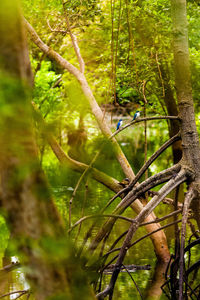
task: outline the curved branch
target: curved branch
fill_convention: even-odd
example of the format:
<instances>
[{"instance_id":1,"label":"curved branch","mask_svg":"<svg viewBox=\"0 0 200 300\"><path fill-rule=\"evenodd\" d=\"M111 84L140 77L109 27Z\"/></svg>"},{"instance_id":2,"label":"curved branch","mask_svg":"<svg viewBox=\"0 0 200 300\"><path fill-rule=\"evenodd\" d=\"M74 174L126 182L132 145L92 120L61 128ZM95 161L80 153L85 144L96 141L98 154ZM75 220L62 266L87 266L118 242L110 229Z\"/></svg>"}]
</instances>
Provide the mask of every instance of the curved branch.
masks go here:
<instances>
[{"instance_id":1,"label":"curved branch","mask_svg":"<svg viewBox=\"0 0 200 300\"><path fill-rule=\"evenodd\" d=\"M179 121L181 120L180 117L176 116L155 116L157 117L153 117L137 118L137 119L130 122L112 134L112 138L113 137L118 134L118 133L135 124L140 122L154 120L170 119L171 120L179 120Z\"/></svg>"},{"instance_id":2,"label":"curved branch","mask_svg":"<svg viewBox=\"0 0 200 300\"><path fill-rule=\"evenodd\" d=\"M133 222L133 219L131 218L126 217L119 215L107 214L101 215L103 214L95 214L93 215L85 216L78 220L68 231L69 232L70 232L76 227L84 221L89 219L96 218L104 218L111 217L115 219L121 219L131 223Z\"/></svg>"},{"instance_id":3,"label":"curved branch","mask_svg":"<svg viewBox=\"0 0 200 300\"><path fill-rule=\"evenodd\" d=\"M177 176L177 172L179 172L181 168L182 167L178 164L170 168L152 176L147 179L140 184L139 184L131 191L125 196L114 211L115 213L122 212L129 206L130 206L135 199L148 191L156 186L168 181L170 179ZM156 196L155 196L151 199L153 199L160 194L157 191Z\"/></svg>"},{"instance_id":4,"label":"curved branch","mask_svg":"<svg viewBox=\"0 0 200 300\"><path fill-rule=\"evenodd\" d=\"M146 192L150 189L158 185L167 181L173 176L181 169L180 165L176 165L172 167L153 176L149 178L140 184L127 194L123 199L118 205L112 213L113 214L120 214L137 199L138 196L140 196ZM105 234L110 233L112 229L115 222L115 219L110 218L103 224L100 230L94 239L91 243L89 247L89 251L94 251L105 236Z\"/></svg>"},{"instance_id":5,"label":"curved branch","mask_svg":"<svg viewBox=\"0 0 200 300\"><path fill-rule=\"evenodd\" d=\"M185 169L181 169L177 176L173 178L161 188L158 194L159 195L154 196L151 201L147 204L138 216L137 216L132 224L129 229L120 251L110 282L109 286L102 292L99 299L101 299L103 294L104 299L108 294L112 297L113 290L117 279L119 274L120 269L128 249L130 248L132 238L137 229L141 223L153 210L165 197L166 195L183 182L187 179L187 173Z\"/></svg>"},{"instance_id":6,"label":"curved branch","mask_svg":"<svg viewBox=\"0 0 200 300\"><path fill-rule=\"evenodd\" d=\"M41 51L47 55L49 57L54 60L65 69L67 69L70 73L76 77L80 76L81 72L75 67L65 59L43 42L37 34L33 28L28 21L24 18L24 23L26 28L30 35L32 41L39 47Z\"/></svg>"},{"instance_id":7,"label":"curved branch","mask_svg":"<svg viewBox=\"0 0 200 300\"><path fill-rule=\"evenodd\" d=\"M79 82L81 86L83 92L90 105L92 112L95 117L99 127L104 136L108 139L112 135L112 131L108 126L105 120L102 112L93 94L83 73L80 71L65 59L56 52L49 47L40 39L38 35L33 28L28 22L28 21L24 19L24 23L29 33L30 33L31 39L46 55L55 61L64 69L68 70ZM135 175L128 161L123 152L116 139L112 139L112 144L114 152L118 161L119 162L124 173L128 178L133 179ZM140 204L138 203L137 207L139 208Z\"/></svg>"},{"instance_id":8,"label":"curved branch","mask_svg":"<svg viewBox=\"0 0 200 300\"><path fill-rule=\"evenodd\" d=\"M131 189L137 182L145 172L152 163L154 162L157 157L171 145L175 142L180 139L180 133L177 133L177 134L163 144L148 160L142 167L138 172L135 177L132 181L128 186L121 190L112 198L110 203L109 204L109 205L118 197L122 194L128 192L126 191L130 191ZM108 205L107 206L108 208Z\"/></svg>"},{"instance_id":9,"label":"curved branch","mask_svg":"<svg viewBox=\"0 0 200 300\"><path fill-rule=\"evenodd\" d=\"M175 221L174 221L170 223L160 227L157 229L147 234L146 234L132 243L131 245L130 243L129 249L139 242L155 233L159 231L164 229L181 222L182 220L180 219ZM122 250L121 249L121 247L117 248L115 248L107 252L103 257L106 257L114 252ZM139 225L142 226L142 225L143 224ZM125 232L128 233L128 231ZM124 234L125 236L125 233Z\"/></svg>"},{"instance_id":10,"label":"curved branch","mask_svg":"<svg viewBox=\"0 0 200 300\"><path fill-rule=\"evenodd\" d=\"M40 129L43 134L44 138L46 139L55 155L61 164L66 165L72 169L72 170L83 173L85 170L89 170L95 180L101 183L105 186L107 187L114 192L118 192L121 188L118 181L110 176L84 163L75 160L69 157L68 155L62 148L58 143L52 133L49 131L48 126L42 116L40 112L36 107L36 106L32 101L33 112L33 116L40 126Z\"/></svg>"}]
</instances>

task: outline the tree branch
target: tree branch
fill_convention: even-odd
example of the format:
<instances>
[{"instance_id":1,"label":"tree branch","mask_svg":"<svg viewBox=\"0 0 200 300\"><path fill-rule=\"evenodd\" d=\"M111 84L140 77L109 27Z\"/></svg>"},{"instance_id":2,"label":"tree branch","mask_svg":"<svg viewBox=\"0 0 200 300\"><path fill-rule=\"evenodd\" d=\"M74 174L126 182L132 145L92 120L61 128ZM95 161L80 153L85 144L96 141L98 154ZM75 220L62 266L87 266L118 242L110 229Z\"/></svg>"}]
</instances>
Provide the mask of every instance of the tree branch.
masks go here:
<instances>
[{"instance_id":1,"label":"tree branch","mask_svg":"<svg viewBox=\"0 0 200 300\"><path fill-rule=\"evenodd\" d=\"M135 124L140 122L154 120L170 119L171 120L181 120L180 117L176 116L157 116L153 117L148 117L142 118L138 118L135 120L133 120L124 126L122 127L114 133L112 134L112 138L113 137L118 134L118 133Z\"/></svg>"},{"instance_id":2,"label":"tree branch","mask_svg":"<svg viewBox=\"0 0 200 300\"><path fill-rule=\"evenodd\" d=\"M76 78L80 76L81 72L75 67L65 59L43 42L37 34L33 28L28 21L24 18L24 23L26 28L30 35L31 40L39 47L42 52L43 52L49 57L54 60L65 69L67 69L70 73L76 77Z\"/></svg>"},{"instance_id":3,"label":"tree branch","mask_svg":"<svg viewBox=\"0 0 200 300\"><path fill-rule=\"evenodd\" d=\"M69 232L70 232L76 227L84 221L89 219L96 218L104 218L111 217L115 219L121 219L131 223L133 222L133 219L131 218L125 217L120 215L106 214L95 214L93 215L85 216L78 220L68 231Z\"/></svg>"},{"instance_id":4,"label":"tree branch","mask_svg":"<svg viewBox=\"0 0 200 300\"><path fill-rule=\"evenodd\" d=\"M64 15L66 22L68 31L70 35L73 47L75 51L79 64L81 73L84 73L85 68L85 64L81 54L79 46L77 40L76 36L73 34L71 28L69 20L64 6L65 2L62 0Z\"/></svg>"},{"instance_id":5,"label":"tree branch","mask_svg":"<svg viewBox=\"0 0 200 300\"><path fill-rule=\"evenodd\" d=\"M126 254L131 244L131 240L134 234L141 223L153 210L162 200L168 193L172 191L175 187L179 185L186 180L187 176L187 173L185 169L181 169L177 176L173 178L161 188L158 194L159 195L154 196L150 202L149 202L135 219L129 229L120 251L109 285L104 292L103 291L98 299L102 299L102 294L104 299L108 294L110 295L110 299L112 299L112 296L115 284L119 274L120 269Z\"/></svg>"},{"instance_id":6,"label":"tree branch","mask_svg":"<svg viewBox=\"0 0 200 300\"><path fill-rule=\"evenodd\" d=\"M182 210L180 209L178 210L173 212L161 218L154 220L153 221L140 224L139 226L145 226L149 224L156 223L160 223L162 221L180 213ZM105 257L112 253L116 251L118 251L122 248L118 248L114 249L115 245L120 241L123 236L127 234L128 230L126 231L120 235L110 248L110 250L103 256ZM150 233L149 233L135 241L132 245L131 243L131 247L141 240L149 236L154 233L158 232L160 230L164 229L166 225L161 227L160 227L154 231L153 231ZM171 224L167 224L167 226L170 226L174 223L169 223Z\"/></svg>"},{"instance_id":7,"label":"tree branch","mask_svg":"<svg viewBox=\"0 0 200 300\"><path fill-rule=\"evenodd\" d=\"M127 192L128 190L129 192L145 172L150 165L154 162L157 157L171 145L175 142L180 139L180 133L177 134L162 145L148 160L142 167L138 172L135 177L129 185L123 189L118 192L112 199L110 204L118 197L122 194Z\"/></svg>"},{"instance_id":8,"label":"tree branch","mask_svg":"<svg viewBox=\"0 0 200 300\"><path fill-rule=\"evenodd\" d=\"M80 84L83 92L90 105L92 112L95 117L101 131L107 139L112 135L112 131L108 126L105 120L102 112L93 94L83 73L82 73L65 59L56 52L46 45L39 37L33 28L28 22L28 21L24 19L24 23L29 33L30 33L31 39L48 57L54 60L64 69L68 70L72 75L76 77ZM112 144L116 157L122 168L124 173L128 178L133 179L135 175L131 167L119 145L115 139L112 139ZM138 207L140 206L138 202Z\"/></svg>"},{"instance_id":9,"label":"tree branch","mask_svg":"<svg viewBox=\"0 0 200 300\"><path fill-rule=\"evenodd\" d=\"M145 181L140 184L127 194L118 205L112 213L112 214L116 215L115 214L119 215L129 206L140 196L146 192L150 189L158 185L167 181L180 170L180 165L176 165L172 167L153 176L149 178ZM89 247L89 251L94 251L97 247L104 237L106 233L111 232L112 229L115 222L115 219L110 218L103 224L100 230L93 241L91 243Z\"/></svg>"},{"instance_id":10,"label":"tree branch","mask_svg":"<svg viewBox=\"0 0 200 300\"><path fill-rule=\"evenodd\" d=\"M191 185L187 193L184 201L183 212L182 224L181 231L181 242L180 249L179 268L179 300L182 300L183 298L183 290L184 272L184 254L185 242L186 226L188 217L189 207L192 200L194 199L195 195L194 190L192 186Z\"/></svg>"}]
</instances>

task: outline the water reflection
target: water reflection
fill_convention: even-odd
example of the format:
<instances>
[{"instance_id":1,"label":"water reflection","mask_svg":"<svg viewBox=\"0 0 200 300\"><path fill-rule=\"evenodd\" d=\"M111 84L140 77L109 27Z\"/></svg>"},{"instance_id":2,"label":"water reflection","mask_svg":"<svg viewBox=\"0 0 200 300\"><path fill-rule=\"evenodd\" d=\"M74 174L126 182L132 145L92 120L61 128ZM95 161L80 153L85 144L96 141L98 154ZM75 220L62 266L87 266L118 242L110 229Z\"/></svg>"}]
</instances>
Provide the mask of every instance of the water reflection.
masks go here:
<instances>
[{"instance_id":1,"label":"water reflection","mask_svg":"<svg viewBox=\"0 0 200 300\"><path fill-rule=\"evenodd\" d=\"M34 300L33 296L31 296L30 292L30 288L27 282L26 282L24 274L20 266L16 257L3 257L2 262L2 268L0 272L0 298L7 300L19 299L19 298L23 300L25 299Z\"/></svg>"}]
</instances>

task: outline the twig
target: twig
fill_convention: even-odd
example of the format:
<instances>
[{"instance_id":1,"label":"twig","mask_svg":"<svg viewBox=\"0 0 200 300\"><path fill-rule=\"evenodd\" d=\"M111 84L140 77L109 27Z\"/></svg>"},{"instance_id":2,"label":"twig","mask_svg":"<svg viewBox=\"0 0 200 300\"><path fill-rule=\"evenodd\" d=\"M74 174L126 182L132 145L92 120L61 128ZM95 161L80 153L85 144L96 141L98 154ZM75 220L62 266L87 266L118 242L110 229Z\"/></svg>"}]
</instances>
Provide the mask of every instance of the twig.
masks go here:
<instances>
[{"instance_id":1,"label":"twig","mask_svg":"<svg viewBox=\"0 0 200 300\"><path fill-rule=\"evenodd\" d=\"M93 215L85 216L76 222L68 231L69 232L70 232L77 226L84 221L89 219L96 218L105 218L110 217L116 219L121 219L131 223L133 222L133 219L119 215L107 214L101 215L103 214L97 214Z\"/></svg>"},{"instance_id":2,"label":"twig","mask_svg":"<svg viewBox=\"0 0 200 300\"><path fill-rule=\"evenodd\" d=\"M49 20L47 19L46 21L49 28L51 32L55 32L65 34L70 32L67 30L53 29L50 24Z\"/></svg>"},{"instance_id":3,"label":"twig","mask_svg":"<svg viewBox=\"0 0 200 300\"><path fill-rule=\"evenodd\" d=\"M170 213L167 215L161 218L157 218L154 220L153 221L140 224L140 226L143 226L154 223L158 223L159 221L159 223L164 220L169 218L175 215L177 215L182 212L182 209L178 209L180 210L172 211L174 212Z\"/></svg>"},{"instance_id":4,"label":"twig","mask_svg":"<svg viewBox=\"0 0 200 300\"><path fill-rule=\"evenodd\" d=\"M142 295L138 286L135 281L133 277L127 268L123 263L122 265L125 269L131 278L131 279L133 282L141 298L142 299L143 299Z\"/></svg>"},{"instance_id":5,"label":"twig","mask_svg":"<svg viewBox=\"0 0 200 300\"><path fill-rule=\"evenodd\" d=\"M179 220L177 220L163 226L162 226L155 230L147 234L146 234L132 243L129 247L130 248L132 247L139 242L155 233L166 228L181 222L183 220L181 219ZM121 247L120 248L116 248L111 250L104 255L105 258L107 256L114 252L119 251L120 251ZM139 225L142 226L142 225L143 224ZM128 232L127 230L126 233Z\"/></svg>"},{"instance_id":6,"label":"twig","mask_svg":"<svg viewBox=\"0 0 200 300\"><path fill-rule=\"evenodd\" d=\"M162 76L161 70L159 64L158 58L158 54L157 51L155 56L156 58L156 62L159 74L159 75L161 82L163 93L163 99L165 96L165 91L164 82Z\"/></svg>"},{"instance_id":7,"label":"twig","mask_svg":"<svg viewBox=\"0 0 200 300\"><path fill-rule=\"evenodd\" d=\"M88 191L88 181L87 179L85 186L84 199L81 213L81 217L85 216L84 215L84 211L87 197ZM75 240L76 242L78 238L81 230L81 226L82 224L79 225L79 226Z\"/></svg>"},{"instance_id":8,"label":"twig","mask_svg":"<svg viewBox=\"0 0 200 300\"><path fill-rule=\"evenodd\" d=\"M120 0L119 10L118 21L117 31L116 42L115 52L114 67L114 99L115 103L117 102L116 95L116 80L117 64L118 53L119 37L120 30L121 18L121 12L122 4L122 0Z\"/></svg>"},{"instance_id":9,"label":"twig","mask_svg":"<svg viewBox=\"0 0 200 300\"><path fill-rule=\"evenodd\" d=\"M176 116L157 116L155 117L151 117L141 118L137 118L137 119L130 122L124 126L122 128L121 126L119 130L118 130L112 134L111 138L118 134L118 133L135 124L138 123L145 121L158 120L166 120L164 119L169 120L167 119L174 120L181 120L180 117Z\"/></svg>"},{"instance_id":10,"label":"twig","mask_svg":"<svg viewBox=\"0 0 200 300\"><path fill-rule=\"evenodd\" d=\"M111 27L112 25L111 34L111 84L112 96L113 98L114 82L114 75L115 77L114 72L114 14L115 4L115 0L110 0L111 10Z\"/></svg>"},{"instance_id":11,"label":"twig","mask_svg":"<svg viewBox=\"0 0 200 300\"><path fill-rule=\"evenodd\" d=\"M0 299L11 295L20 293L21 294L20 297L23 295L29 292L29 290L20 290L16 291L10 292L0 296ZM18 297L14 299L20 298L17 296Z\"/></svg>"},{"instance_id":12,"label":"twig","mask_svg":"<svg viewBox=\"0 0 200 300\"><path fill-rule=\"evenodd\" d=\"M126 1L126 5L127 17L127 21L129 37L129 46L128 57L129 55L130 47L132 51L133 61L133 66L134 64L133 70L133 72L135 68L136 84L138 89L138 73L136 61L135 48L133 35L132 31L132 27L130 21L129 22L130 17L130 13L129 6L130 2L127 0Z\"/></svg>"},{"instance_id":13,"label":"twig","mask_svg":"<svg viewBox=\"0 0 200 300\"><path fill-rule=\"evenodd\" d=\"M81 54L80 49L78 45L76 36L73 34L71 28L69 20L64 6L65 3L64 0L62 0L64 14L67 26L67 28L69 32L73 46L74 49L79 63L81 73L84 73L85 68L85 64Z\"/></svg>"}]
</instances>

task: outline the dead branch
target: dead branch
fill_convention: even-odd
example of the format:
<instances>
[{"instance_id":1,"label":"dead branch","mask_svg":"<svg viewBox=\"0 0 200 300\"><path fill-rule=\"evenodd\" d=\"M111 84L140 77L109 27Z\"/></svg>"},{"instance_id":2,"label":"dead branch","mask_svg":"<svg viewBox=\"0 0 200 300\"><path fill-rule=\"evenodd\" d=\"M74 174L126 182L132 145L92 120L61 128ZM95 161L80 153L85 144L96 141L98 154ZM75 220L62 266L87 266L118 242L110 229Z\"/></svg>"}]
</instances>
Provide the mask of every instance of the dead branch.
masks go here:
<instances>
[{"instance_id":1,"label":"dead branch","mask_svg":"<svg viewBox=\"0 0 200 300\"><path fill-rule=\"evenodd\" d=\"M181 168L182 167L178 164L177 164L166 170L160 172L150 177L134 188L125 196L114 211L116 213L118 213L118 211L122 211L122 212L129 206L130 206L135 199L135 194L138 197L145 193L149 190L156 186L166 182L173 177L176 178L177 175ZM156 197L159 196L160 191L159 193L158 191L157 193L148 204ZM162 199L165 198L164 196Z\"/></svg>"},{"instance_id":2,"label":"dead branch","mask_svg":"<svg viewBox=\"0 0 200 300\"><path fill-rule=\"evenodd\" d=\"M160 222L169 218L175 215L177 215L182 212L182 209L178 209L180 210L172 211L174 212L170 213L167 215L161 218L158 218L153 221L140 224L140 226L143 226L154 223L159 223L157 222L161 223Z\"/></svg>"},{"instance_id":3,"label":"dead branch","mask_svg":"<svg viewBox=\"0 0 200 300\"><path fill-rule=\"evenodd\" d=\"M70 32L68 30L54 29L52 28L48 19L46 21L49 28L51 32L52 32L60 33L65 34Z\"/></svg>"},{"instance_id":4,"label":"dead branch","mask_svg":"<svg viewBox=\"0 0 200 300\"><path fill-rule=\"evenodd\" d=\"M129 266L126 266L122 264L123 267L129 275L135 286L142 300L143 300L143 298L140 290L134 279L131 274L131 272L128 267Z\"/></svg>"}]
</instances>

